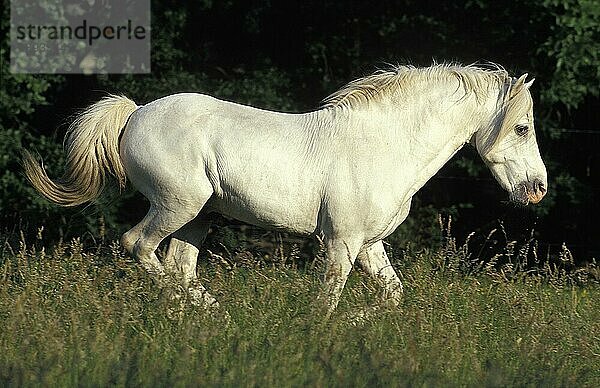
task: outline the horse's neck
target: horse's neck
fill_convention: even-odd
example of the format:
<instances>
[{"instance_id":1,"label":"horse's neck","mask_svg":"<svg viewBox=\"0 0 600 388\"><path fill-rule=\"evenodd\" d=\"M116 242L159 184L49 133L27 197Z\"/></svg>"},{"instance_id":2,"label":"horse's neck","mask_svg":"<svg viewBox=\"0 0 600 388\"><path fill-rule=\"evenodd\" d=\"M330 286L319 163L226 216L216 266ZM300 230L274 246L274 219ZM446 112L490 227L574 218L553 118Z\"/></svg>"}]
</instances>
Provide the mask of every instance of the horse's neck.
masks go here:
<instances>
[{"instance_id":1,"label":"horse's neck","mask_svg":"<svg viewBox=\"0 0 600 388\"><path fill-rule=\"evenodd\" d=\"M487 98L478 101L472 93L464 96L455 89L446 92L437 90L428 95L407 96L404 100L384 100L359 109L347 109L346 118L339 125L357 132L353 134L359 141L370 136L379 137L383 142L394 176L390 176L391 181L399 185L398 190L406 200L413 196L462 146L468 142L484 120L490 117L494 108L493 93ZM338 128L340 132L346 129Z\"/></svg>"}]
</instances>

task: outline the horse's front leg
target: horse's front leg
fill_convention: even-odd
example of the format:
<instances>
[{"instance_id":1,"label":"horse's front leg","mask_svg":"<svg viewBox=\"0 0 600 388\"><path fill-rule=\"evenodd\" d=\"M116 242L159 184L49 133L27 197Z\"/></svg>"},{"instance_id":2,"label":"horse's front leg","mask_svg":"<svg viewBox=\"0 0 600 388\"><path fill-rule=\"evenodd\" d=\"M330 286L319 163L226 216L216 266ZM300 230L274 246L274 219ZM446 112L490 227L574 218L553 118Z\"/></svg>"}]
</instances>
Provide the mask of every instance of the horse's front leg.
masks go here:
<instances>
[{"instance_id":1,"label":"horse's front leg","mask_svg":"<svg viewBox=\"0 0 600 388\"><path fill-rule=\"evenodd\" d=\"M401 303L403 294L403 286L396 272L392 266L386 253L382 241L379 241L364 249L358 254L358 264L384 288L384 300L395 307Z\"/></svg>"},{"instance_id":2,"label":"horse's front leg","mask_svg":"<svg viewBox=\"0 0 600 388\"><path fill-rule=\"evenodd\" d=\"M332 239L325 242L326 248L326 256L323 283L323 289L319 298L322 304L324 304L326 309L326 315L328 318L337 306L342 292L357 256L361 243L354 239Z\"/></svg>"}]
</instances>

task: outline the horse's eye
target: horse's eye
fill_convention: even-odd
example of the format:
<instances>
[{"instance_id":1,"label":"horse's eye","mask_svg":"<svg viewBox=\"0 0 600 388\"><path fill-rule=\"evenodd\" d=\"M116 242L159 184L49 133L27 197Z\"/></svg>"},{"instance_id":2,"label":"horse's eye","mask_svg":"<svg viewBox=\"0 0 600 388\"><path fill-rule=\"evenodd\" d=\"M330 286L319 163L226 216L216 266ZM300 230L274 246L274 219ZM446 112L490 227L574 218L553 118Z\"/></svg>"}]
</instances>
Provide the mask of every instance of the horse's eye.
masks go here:
<instances>
[{"instance_id":1,"label":"horse's eye","mask_svg":"<svg viewBox=\"0 0 600 388\"><path fill-rule=\"evenodd\" d=\"M518 136L522 136L526 135L529 129L530 128L526 125L517 125L516 124L515 131Z\"/></svg>"}]
</instances>

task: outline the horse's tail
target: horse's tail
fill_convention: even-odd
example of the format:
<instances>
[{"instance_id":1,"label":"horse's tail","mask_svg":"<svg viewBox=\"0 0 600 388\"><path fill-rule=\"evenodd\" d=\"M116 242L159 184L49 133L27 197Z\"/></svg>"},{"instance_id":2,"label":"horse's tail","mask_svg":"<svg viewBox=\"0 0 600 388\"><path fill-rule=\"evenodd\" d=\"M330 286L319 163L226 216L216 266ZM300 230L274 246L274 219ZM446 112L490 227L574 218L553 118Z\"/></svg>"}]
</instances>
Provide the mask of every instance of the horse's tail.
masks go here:
<instances>
[{"instance_id":1,"label":"horse's tail","mask_svg":"<svg viewBox=\"0 0 600 388\"><path fill-rule=\"evenodd\" d=\"M24 170L27 177L35 189L51 201L63 206L75 206L92 200L98 197L104 187L107 172L116 178L121 188L125 186L126 178L125 171L119 156L119 136L129 117L137 108L135 102L123 96L109 95L89 107L78 116L70 126L66 136L65 146L67 154L66 167L64 174L59 180L54 181L49 178L43 166L28 151L24 151L23 160Z\"/></svg>"}]
</instances>

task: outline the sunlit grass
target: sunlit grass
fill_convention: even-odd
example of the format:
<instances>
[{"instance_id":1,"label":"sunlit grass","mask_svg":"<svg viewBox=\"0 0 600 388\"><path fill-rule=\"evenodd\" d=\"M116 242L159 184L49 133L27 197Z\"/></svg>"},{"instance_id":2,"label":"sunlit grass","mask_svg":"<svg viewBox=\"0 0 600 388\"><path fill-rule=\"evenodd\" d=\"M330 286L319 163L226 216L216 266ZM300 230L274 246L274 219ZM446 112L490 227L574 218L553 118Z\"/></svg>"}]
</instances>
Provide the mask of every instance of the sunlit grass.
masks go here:
<instances>
[{"instance_id":1,"label":"sunlit grass","mask_svg":"<svg viewBox=\"0 0 600 388\"><path fill-rule=\"evenodd\" d=\"M115 245L89 250L76 241L46 249L27 247L3 250L0 266L0 383L4 386L107 386L193 386L215 385L238 386L524 386L600 386L600 292L596 267L587 268L586 275L549 266L535 274L509 270L515 266L481 266L470 272L464 269L465 251L450 244L440 252L406 252L393 259L405 284L405 298L400 309L381 308L364 321L351 323L350 315L378 301L379 289L362 273L352 275L337 312L326 322L313 304L319 288L318 271L281 264L246 266L230 269L218 263L204 264L200 271L205 283L232 317L229 324L196 308L170 301L143 271Z\"/></svg>"}]
</instances>

